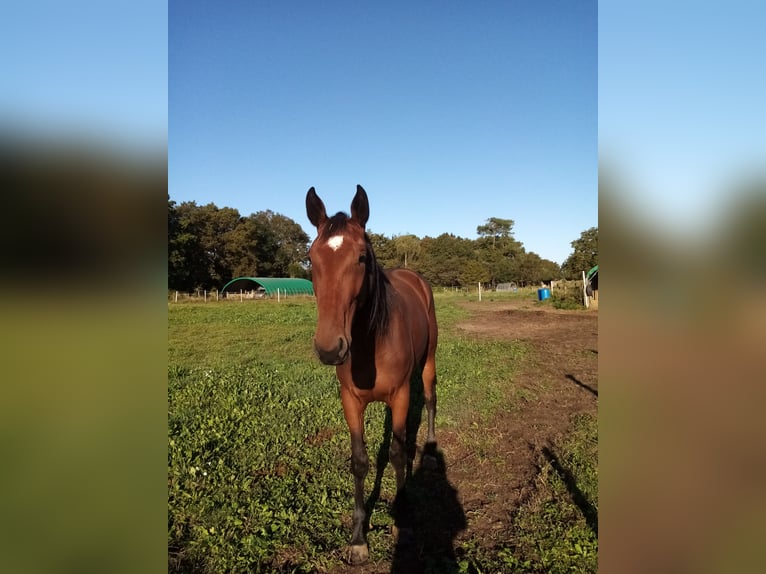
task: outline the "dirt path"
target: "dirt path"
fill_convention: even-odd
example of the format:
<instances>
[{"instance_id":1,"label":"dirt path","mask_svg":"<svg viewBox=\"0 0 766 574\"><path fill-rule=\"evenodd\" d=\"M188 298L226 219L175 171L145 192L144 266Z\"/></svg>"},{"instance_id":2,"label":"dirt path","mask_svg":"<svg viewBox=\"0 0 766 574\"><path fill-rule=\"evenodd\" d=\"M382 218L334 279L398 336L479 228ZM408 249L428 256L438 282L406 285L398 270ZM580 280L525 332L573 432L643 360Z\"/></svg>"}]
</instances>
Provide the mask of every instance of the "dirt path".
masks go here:
<instances>
[{"instance_id":1,"label":"dirt path","mask_svg":"<svg viewBox=\"0 0 766 574\"><path fill-rule=\"evenodd\" d=\"M532 355L521 366L515 381L517 385L529 391L530 398L520 409L497 416L493 428L485 429L492 433L497 450L495 456L477 461L469 452L468 455L456 452L446 457L448 446L444 436L440 445L445 450L445 459L454 461L447 470L449 479L460 492L460 501L469 519L467 528L458 539L477 537L490 540L494 532L501 530L530 492L536 472L541 449L569 430L573 414L586 413L596 415L598 402L598 311L586 312L558 311L549 307L536 307L525 301L503 303L492 306L476 303L464 305L473 313L471 319L459 325L464 331L491 338L522 339L533 347Z\"/></svg>"},{"instance_id":2,"label":"dirt path","mask_svg":"<svg viewBox=\"0 0 766 574\"><path fill-rule=\"evenodd\" d=\"M584 413L596 415L598 399L598 311L560 311L525 301L509 302L468 302L464 304L471 317L458 325L459 329L480 337L520 340L529 344L532 349L514 379L515 385L526 391L523 404L498 415L488 427L468 431L472 436L444 430L437 434L445 465L442 484L434 483L430 475L427 489L443 492L433 495L443 501L446 488L465 518L452 524L447 513L442 518L438 528L432 532L435 544L443 543L448 553L466 539L480 540L482 545L489 548L508 525L515 511L532 492L542 449L569 430L573 415ZM346 567L335 571L362 574L390 572L417 572L417 557L412 555L412 549L405 545L396 550L393 563L376 563L354 568ZM447 538L440 540L440 532L447 532Z\"/></svg>"}]
</instances>

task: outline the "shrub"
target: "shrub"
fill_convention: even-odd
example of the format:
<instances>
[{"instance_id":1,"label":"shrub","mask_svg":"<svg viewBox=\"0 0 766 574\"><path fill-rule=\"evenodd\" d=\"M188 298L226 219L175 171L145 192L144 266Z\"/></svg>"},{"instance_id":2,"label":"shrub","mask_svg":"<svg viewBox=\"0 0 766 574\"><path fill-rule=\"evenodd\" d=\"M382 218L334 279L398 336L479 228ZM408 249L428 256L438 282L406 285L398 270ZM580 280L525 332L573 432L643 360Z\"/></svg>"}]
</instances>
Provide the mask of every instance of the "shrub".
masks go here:
<instances>
[{"instance_id":1,"label":"shrub","mask_svg":"<svg viewBox=\"0 0 766 574\"><path fill-rule=\"evenodd\" d=\"M582 285L577 281L567 281L560 284L551 291L551 303L553 307L557 309L574 310L579 310L584 309Z\"/></svg>"}]
</instances>

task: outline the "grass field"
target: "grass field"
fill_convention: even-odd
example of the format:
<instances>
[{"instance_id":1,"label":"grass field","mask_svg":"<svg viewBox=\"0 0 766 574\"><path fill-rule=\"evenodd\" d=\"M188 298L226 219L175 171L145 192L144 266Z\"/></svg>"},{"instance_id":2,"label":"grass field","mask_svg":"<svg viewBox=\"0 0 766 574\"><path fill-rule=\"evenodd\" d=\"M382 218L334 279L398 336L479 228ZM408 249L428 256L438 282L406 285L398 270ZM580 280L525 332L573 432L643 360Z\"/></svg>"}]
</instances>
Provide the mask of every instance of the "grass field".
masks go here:
<instances>
[{"instance_id":1,"label":"grass field","mask_svg":"<svg viewBox=\"0 0 766 574\"><path fill-rule=\"evenodd\" d=\"M349 437L342 414L334 369L321 365L314 357L310 346L316 320L313 299L293 299L280 302L269 301L169 304L168 415L168 558L170 572L298 572L331 571L341 566L350 533L352 502ZM513 517L514 534L500 547L489 548L474 537L456 541L458 559L452 570L463 572L531 571L537 572L596 571L597 542L592 528L597 506L596 421L583 416L575 422L575 432L559 445L557 457L541 463L536 493ZM457 303L463 296L436 293L440 336L437 358L439 411L437 418L437 438L440 430L472 428L465 436L466 449L481 435L481 426L502 411L512 410L522 391L514 387L514 371L531 350L520 341L482 340L461 334L454 326L467 315ZM391 560L394 549L389 505L396 491L393 473L389 466L384 473L369 538L372 563ZM367 493L372 487L378 451L384 440L385 406L373 403L367 410L366 437L372 467L367 482ZM583 514L571 500L571 489L556 467L562 459L576 473L571 478L593 509L591 517Z\"/></svg>"}]
</instances>

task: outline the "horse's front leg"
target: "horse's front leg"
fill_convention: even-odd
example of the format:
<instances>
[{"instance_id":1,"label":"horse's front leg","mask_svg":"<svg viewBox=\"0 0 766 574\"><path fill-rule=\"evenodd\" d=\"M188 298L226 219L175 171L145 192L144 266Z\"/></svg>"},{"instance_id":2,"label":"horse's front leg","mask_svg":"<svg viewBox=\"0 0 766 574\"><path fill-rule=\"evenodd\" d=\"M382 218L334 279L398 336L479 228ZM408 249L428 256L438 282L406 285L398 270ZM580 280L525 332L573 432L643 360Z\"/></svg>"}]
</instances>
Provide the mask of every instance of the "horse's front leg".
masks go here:
<instances>
[{"instance_id":1,"label":"horse's front leg","mask_svg":"<svg viewBox=\"0 0 766 574\"><path fill-rule=\"evenodd\" d=\"M364 414L366 406L347 386L341 385L341 399L345 418L349 428L351 439L351 468L354 479L354 506L352 532L352 536L350 544L349 560L350 564L360 564L368 560L369 554L365 533L366 513L364 494L365 479L369 469L369 462L366 445L364 439Z\"/></svg>"},{"instance_id":2,"label":"horse's front leg","mask_svg":"<svg viewBox=\"0 0 766 574\"><path fill-rule=\"evenodd\" d=\"M365 535L366 513L364 494L365 479L369 469L369 460L363 434L358 432L351 432L352 459L351 463L354 480L354 499L353 528L350 548L349 563L354 564L360 564L367 561L369 553Z\"/></svg>"}]
</instances>

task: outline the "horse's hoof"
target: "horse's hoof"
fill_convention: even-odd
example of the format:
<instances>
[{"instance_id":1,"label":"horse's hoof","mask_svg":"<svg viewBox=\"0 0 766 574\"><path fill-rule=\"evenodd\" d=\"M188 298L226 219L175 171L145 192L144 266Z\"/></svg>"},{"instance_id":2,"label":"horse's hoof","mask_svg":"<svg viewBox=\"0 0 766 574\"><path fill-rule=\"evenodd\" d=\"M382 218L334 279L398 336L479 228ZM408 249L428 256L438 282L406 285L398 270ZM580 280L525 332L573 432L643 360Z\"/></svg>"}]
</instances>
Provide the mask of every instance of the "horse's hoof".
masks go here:
<instances>
[{"instance_id":1,"label":"horse's hoof","mask_svg":"<svg viewBox=\"0 0 766 574\"><path fill-rule=\"evenodd\" d=\"M359 565L365 563L369 557L368 544L361 544L359 545L354 545L350 546L349 553L349 563L352 565Z\"/></svg>"},{"instance_id":2,"label":"horse's hoof","mask_svg":"<svg viewBox=\"0 0 766 574\"><path fill-rule=\"evenodd\" d=\"M427 454L423 455L421 465L425 470L433 471L438 469L438 463L437 458L433 455Z\"/></svg>"}]
</instances>

